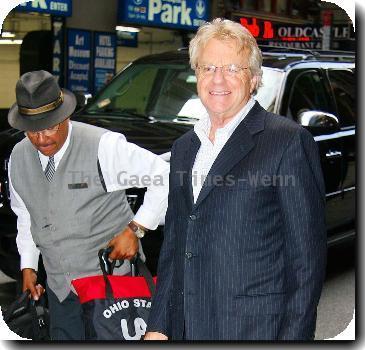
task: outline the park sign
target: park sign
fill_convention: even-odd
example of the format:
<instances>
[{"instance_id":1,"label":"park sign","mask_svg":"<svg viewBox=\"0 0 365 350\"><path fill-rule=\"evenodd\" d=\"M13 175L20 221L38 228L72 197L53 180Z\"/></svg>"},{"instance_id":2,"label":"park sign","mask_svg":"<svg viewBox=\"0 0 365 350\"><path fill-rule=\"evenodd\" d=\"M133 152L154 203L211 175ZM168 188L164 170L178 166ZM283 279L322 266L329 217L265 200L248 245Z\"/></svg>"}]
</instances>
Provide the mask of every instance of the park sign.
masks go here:
<instances>
[{"instance_id":1,"label":"park sign","mask_svg":"<svg viewBox=\"0 0 365 350\"><path fill-rule=\"evenodd\" d=\"M209 0L119 0L118 7L118 23L122 24L126 23L135 24L146 26L161 27L194 30L197 28L209 18Z\"/></svg>"},{"instance_id":2,"label":"park sign","mask_svg":"<svg viewBox=\"0 0 365 350\"><path fill-rule=\"evenodd\" d=\"M53 15L62 16L66 16L68 17L72 15L72 0L35 0L22 3L15 8L17 11L30 12L34 12L45 13Z\"/></svg>"}]
</instances>

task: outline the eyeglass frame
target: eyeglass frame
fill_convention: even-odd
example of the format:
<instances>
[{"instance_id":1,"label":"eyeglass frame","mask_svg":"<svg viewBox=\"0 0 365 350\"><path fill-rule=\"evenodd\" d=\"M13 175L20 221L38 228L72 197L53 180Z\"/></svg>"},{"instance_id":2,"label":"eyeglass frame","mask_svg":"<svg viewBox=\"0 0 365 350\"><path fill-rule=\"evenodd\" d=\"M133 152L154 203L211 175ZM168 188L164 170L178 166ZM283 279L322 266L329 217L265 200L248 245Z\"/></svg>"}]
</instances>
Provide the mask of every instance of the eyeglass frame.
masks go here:
<instances>
[{"instance_id":1,"label":"eyeglass frame","mask_svg":"<svg viewBox=\"0 0 365 350\"><path fill-rule=\"evenodd\" d=\"M62 123L59 123L54 126L40 131L25 131L24 134L29 137L39 137L39 135L45 136L47 137L55 135L59 130L60 124Z\"/></svg>"},{"instance_id":2,"label":"eyeglass frame","mask_svg":"<svg viewBox=\"0 0 365 350\"><path fill-rule=\"evenodd\" d=\"M200 74L203 76L213 76L216 72L218 68L220 68L223 75L226 76L226 74L231 77L235 77L242 71L246 69L249 69L249 67L244 67L239 65L233 64L229 64L220 66L216 66L212 64L206 64L204 65L200 65L196 66L195 70ZM213 71L202 72L201 69L204 68L208 68L208 67L213 69ZM229 67L239 69L236 71L230 72L228 69Z\"/></svg>"}]
</instances>

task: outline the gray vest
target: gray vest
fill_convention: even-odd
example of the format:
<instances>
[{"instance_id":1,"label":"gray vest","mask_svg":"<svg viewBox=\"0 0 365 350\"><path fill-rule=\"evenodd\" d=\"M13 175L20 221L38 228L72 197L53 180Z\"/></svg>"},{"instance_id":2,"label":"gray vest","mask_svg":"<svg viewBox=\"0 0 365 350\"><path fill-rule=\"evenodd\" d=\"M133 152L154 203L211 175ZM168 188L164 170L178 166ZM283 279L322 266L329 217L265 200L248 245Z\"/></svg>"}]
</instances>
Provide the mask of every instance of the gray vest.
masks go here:
<instances>
[{"instance_id":1,"label":"gray vest","mask_svg":"<svg viewBox=\"0 0 365 350\"><path fill-rule=\"evenodd\" d=\"M72 279L101 273L97 254L100 248L105 247L108 241L121 231L134 216L127 202L125 191L119 191L107 193L102 185L97 164L98 147L101 136L106 130L78 122L72 122L73 126L69 145L57 168L51 183L48 182L43 172L37 151L27 138L23 140L15 146L11 156L11 178L13 186L24 202L31 218L31 234L36 245L42 254L44 264L47 274L47 283L60 301L64 300L71 290L70 284ZM130 265L125 262L119 270L118 275L129 272Z\"/></svg>"}]
</instances>

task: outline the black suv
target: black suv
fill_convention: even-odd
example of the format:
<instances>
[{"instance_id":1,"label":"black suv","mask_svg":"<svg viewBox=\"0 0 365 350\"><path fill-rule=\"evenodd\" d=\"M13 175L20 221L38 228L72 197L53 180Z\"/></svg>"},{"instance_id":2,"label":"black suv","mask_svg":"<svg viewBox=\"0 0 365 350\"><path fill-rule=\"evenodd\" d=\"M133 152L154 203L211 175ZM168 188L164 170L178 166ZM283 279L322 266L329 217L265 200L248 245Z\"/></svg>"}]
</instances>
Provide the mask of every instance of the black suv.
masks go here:
<instances>
[{"instance_id":1,"label":"black suv","mask_svg":"<svg viewBox=\"0 0 365 350\"><path fill-rule=\"evenodd\" d=\"M355 127L356 123L355 108L355 57L353 53L328 51L317 52L271 47L262 47L263 55L263 85L255 97L265 109L292 119L311 131L319 146L323 171L326 183L327 203L327 220L328 240L329 246L355 237ZM201 114L203 107L197 95L195 74L189 65L188 53L185 48L176 51L147 56L136 60L120 72L106 87L75 115L73 119L123 133L128 140L152 151L169 161L169 151L174 140L191 128ZM0 269L12 277L16 277L19 270L19 260L15 243L16 227L16 219L9 208L9 196L7 174L7 162L14 144L24 137L22 133L10 128L0 134L0 181L1 189L0 212ZM160 245L163 238L163 227L159 226L156 232L150 233L143 238L143 244L150 262L150 268L155 271ZM131 207L136 211L143 200L143 190L133 190L127 192Z\"/></svg>"}]
</instances>

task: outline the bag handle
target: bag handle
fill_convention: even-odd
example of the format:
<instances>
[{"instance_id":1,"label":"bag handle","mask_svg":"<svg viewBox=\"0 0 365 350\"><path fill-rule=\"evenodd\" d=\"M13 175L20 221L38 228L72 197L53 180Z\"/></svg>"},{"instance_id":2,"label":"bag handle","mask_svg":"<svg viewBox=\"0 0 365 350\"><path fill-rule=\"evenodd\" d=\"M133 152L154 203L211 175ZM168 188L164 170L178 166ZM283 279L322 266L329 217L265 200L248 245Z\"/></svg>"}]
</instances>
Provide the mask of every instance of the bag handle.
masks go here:
<instances>
[{"instance_id":1,"label":"bag handle","mask_svg":"<svg viewBox=\"0 0 365 350\"><path fill-rule=\"evenodd\" d=\"M145 279L149 290L152 297L155 293L155 291L156 287L153 281L153 279L152 275L146 265L142 260L139 253L137 253L135 257L131 259L131 270L132 276L143 276Z\"/></svg>"},{"instance_id":2,"label":"bag handle","mask_svg":"<svg viewBox=\"0 0 365 350\"><path fill-rule=\"evenodd\" d=\"M33 340L46 340L47 338L48 330L48 326L46 318L44 297L43 299L41 295L41 297L39 301L31 300L30 305L30 311L32 316Z\"/></svg>"},{"instance_id":3,"label":"bag handle","mask_svg":"<svg viewBox=\"0 0 365 350\"><path fill-rule=\"evenodd\" d=\"M113 249L112 245L109 247L100 249L98 253L99 260L105 283L106 295L107 299L113 299L114 297L113 291L109 280L107 276L112 275L115 264L115 261L110 261L108 257L111 252Z\"/></svg>"},{"instance_id":4,"label":"bag handle","mask_svg":"<svg viewBox=\"0 0 365 350\"><path fill-rule=\"evenodd\" d=\"M112 275L115 264L115 261L111 262L108 257L114 247L111 247L100 249L98 253L100 264L101 270L102 270L105 283L106 297L111 299L115 297L109 280L107 276ZM155 293L156 288L151 274L144 262L141 260L139 252L135 257L131 259L131 276L142 276L146 281L149 290L152 297Z\"/></svg>"}]
</instances>

